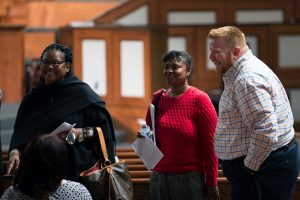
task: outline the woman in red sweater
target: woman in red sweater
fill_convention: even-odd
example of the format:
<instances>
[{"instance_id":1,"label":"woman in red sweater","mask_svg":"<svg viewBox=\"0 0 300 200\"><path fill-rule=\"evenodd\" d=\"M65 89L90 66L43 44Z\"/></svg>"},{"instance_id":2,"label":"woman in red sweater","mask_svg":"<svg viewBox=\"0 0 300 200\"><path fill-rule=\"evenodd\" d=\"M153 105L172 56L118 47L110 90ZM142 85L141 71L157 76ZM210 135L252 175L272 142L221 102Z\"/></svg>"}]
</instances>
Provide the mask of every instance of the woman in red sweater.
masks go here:
<instances>
[{"instance_id":1,"label":"woman in red sweater","mask_svg":"<svg viewBox=\"0 0 300 200\"><path fill-rule=\"evenodd\" d=\"M150 180L150 192L151 200L180 200L184 199L189 200L219 199L219 194L217 186L218 162L214 149L214 137L217 120L217 115L213 105L208 95L204 92L194 87L189 84L193 69L193 59L188 53L181 51L169 51L161 58L164 64L163 75L170 88L166 90L162 89L154 93L152 103L158 102L156 106L156 136L157 144L164 156L154 168ZM147 124L151 126L151 119L149 109L146 118Z\"/></svg>"}]
</instances>

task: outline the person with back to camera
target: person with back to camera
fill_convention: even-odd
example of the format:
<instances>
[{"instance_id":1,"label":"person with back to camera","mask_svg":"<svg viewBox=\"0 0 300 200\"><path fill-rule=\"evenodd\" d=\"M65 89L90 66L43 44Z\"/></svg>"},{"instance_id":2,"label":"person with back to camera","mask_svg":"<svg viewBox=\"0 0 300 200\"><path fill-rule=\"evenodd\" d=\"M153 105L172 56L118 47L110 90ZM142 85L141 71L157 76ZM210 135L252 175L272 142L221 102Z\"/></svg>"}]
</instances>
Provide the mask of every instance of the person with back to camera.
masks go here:
<instances>
[{"instance_id":1,"label":"person with back to camera","mask_svg":"<svg viewBox=\"0 0 300 200\"><path fill-rule=\"evenodd\" d=\"M208 35L209 39L210 59L216 66L217 72L221 73L224 84L224 90L219 103L219 117L215 139L215 148L218 158L222 160L221 164L224 174L227 178L231 186L232 200L286 200L290 199L297 180L300 165L298 145L294 135L293 123L294 121L289 101L285 89L278 78L269 67L256 57L252 53L246 44L244 34L239 28L232 26L227 26L211 30Z\"/></svg>"},{"instance_id":2,"label":"person with back to camera","mask_svg":"<svg viewBox=\"0 0 300 200\"><path fill-rule=\"evenodd\" d=\"M67 179L77 181L81 172L93 166L99 159L98 153L94 149L100 149L99 140L96 127L100 127L103 131L107 148L109 159L113 164L115 161L115 136L111 117L105 106L103 101L88 85L72 75L72 52L67 46L60 44L52 44L45 48L41 56L41 64L42 76L41 81L36 88L33 88L23 99L19 108L9 149L9 160L7 170L8 174L14 173L18 168L20 157L25 146L31 138L41 133L50 133L64 122L77 125L62 137L67 139L70 161Z\"/></svg>"},{"instance_id":3,"label":"person with back to camera","mask_svg":"<svg viewBox=\"0 0 300 200\"><path fill-rule=\"evenodd\" d=\"M30 77L30 90L36 87L37 87L38 84L40 80L41 76L41 68L40 61L37 59L33 59L31 64Z\"/></svg>"},{"instance_id":4,"label":"person with back to camera","mask_svg":"<svg viewBox=\"0 0 300 200\"><path fill-rule=\"evenodd\" d=\"M157 102L159 97L156 116L156 141L159 148L164 156L154 168L150 180L150 192L151 200L179 200L186 199L193 200L208 199L212 200L219 199L219 194L217 186L218 165L218 161L214 151L214 146L213 141L217 119L217 115L213 105L208 95L204 92L194 87L189 84L193 69L193 62L192 58L187 52L179 51L169 51L163 55L162 60L164 64L163 75L170 88L166 90L162 89L154 93L152 103ZM151 119L149 109L146 118L147 124L151 126Z\"/></svg>"},{"instance_id":5,"label":"person with back to camera","mask_svg":"<svg viewBox=\"0 0 300 200\"><path fill-rule=\"evenodd\" d=\"M34 88L37 87L38 83L40 82L41 76L41 70L40 59L38 58L32 58L34 59L27 60L26 63L26 76L25 81L26 79L25 86L25 93L27 93Z\"/></svg>"},{"instance_id":6,"label":"person with back to camera","mask_svg":"<svg viewBox=\"0 0 300 200\"><path fill-rule=\"evenodd\" d=\"M68 165L68 153L65 142L56 134L42 134L33 138L27 145L22 153L22 155L19 168L14 179L14 184L7 189L1 197L1 200L25 200L38 199L43 200L47 199L58 200L93 200L87 189L81 183L70 181L65 179L67 175Z\"/></svg>"}]
</instances>

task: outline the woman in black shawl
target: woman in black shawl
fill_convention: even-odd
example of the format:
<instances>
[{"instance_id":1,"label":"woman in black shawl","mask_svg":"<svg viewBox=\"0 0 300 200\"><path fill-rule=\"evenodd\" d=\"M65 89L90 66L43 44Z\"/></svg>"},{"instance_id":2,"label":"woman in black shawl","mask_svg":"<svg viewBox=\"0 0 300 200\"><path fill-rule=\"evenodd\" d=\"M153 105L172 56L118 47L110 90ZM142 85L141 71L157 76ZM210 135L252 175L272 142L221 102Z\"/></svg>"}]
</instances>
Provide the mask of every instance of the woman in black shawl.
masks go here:
<instances>
[{"instance_id":1,"label":"woman in black shawl","mask_svg":"<svg viewBox=\"0 0 300 200\"><path fill-rule=\"evenodd\" d=\"M74 144L68 146L70 161L69 174L67 178L74 181L78 181L80 172L94 165L99 158L95 148L100 149L96 127L101 127L103 131L106 142L110 160L115 163L115 138L112 121L109 113L106 109L103 101L88 85L72 75L72 52L68 47L60 44L51 44L42 52L41 59L42 76L39 85L30 92L26 94L19 108L9 149L9 161L7 167L7 174L14 173L18 168L21 154L23 149L30 139L39 134L52 131L64 122L77 125L71 131L75 140Z\"/></svg>"}]
</instances>

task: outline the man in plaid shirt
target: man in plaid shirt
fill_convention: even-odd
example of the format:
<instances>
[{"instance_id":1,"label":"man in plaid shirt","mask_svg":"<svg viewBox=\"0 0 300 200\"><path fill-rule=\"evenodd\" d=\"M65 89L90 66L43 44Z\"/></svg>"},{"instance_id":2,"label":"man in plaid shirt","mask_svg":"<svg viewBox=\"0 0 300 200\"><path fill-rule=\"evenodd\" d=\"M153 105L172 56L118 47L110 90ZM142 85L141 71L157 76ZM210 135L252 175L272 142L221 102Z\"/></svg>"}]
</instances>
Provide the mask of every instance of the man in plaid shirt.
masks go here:
<instances>
[{"instance_id":1,"label":"man in plaid shirt","mask_svg":"<svg viewBox=\"0 0 300 200\"><path fill-rule=\"evenodd\" d=\"M223 172L230 183L231 187L232 200L266 200L272 199L281 200L286 200L290 199L295 186L300 167L300 163L298 145L294 135L293 123L294 121L289 101L285 89L278 78L269 67L256 57L252 53L246 43L244 34L239 28L231 26L227 26L211 30L208 35L209 39L210 59L216 66L217 72L221 73L224 84L224 90L219 103L219 116L215 139L215 150L218 157L221 161Z\"/></svg>"}]
</instances>

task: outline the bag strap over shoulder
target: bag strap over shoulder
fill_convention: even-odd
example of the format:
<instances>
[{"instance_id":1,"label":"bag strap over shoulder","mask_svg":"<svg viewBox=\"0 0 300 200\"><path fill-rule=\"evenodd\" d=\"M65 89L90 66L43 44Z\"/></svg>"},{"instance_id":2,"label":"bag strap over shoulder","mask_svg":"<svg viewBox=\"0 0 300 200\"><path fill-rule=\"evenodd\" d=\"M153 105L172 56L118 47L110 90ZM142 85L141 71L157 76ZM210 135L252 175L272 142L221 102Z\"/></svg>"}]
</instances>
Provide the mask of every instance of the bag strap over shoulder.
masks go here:
<instances>
[{"instance_id":1,"label":"bag strap over shoulder","mask_svg":"<svg viewBox=\"0 0 300 200\"><path fill-rule=\"evenodd\" d=\"M101 128L100 127L96 127L98 133L100 144L104 159L105 159L104 164L104 166L107 166L111 164L111 162L108 158L108 154L107 152L106 145L103 133Z\"/></svg>"},{"instance_id":2,"label":"bag strap over shoulder","mask_svg":"<svg viewBox=\"0 0 300 200\"><path fill-rule=\"evenodd\" d=\"M152 101L152 104L156 107L157 107L162 95L166 92L166 89L163 88L161 89L155 93L155 95Z\"/></svg>"},{"instance_id":3,"label":"bag strap over shoulder","mask_svg":"<svg viewBox=\"0 0 300 200\"><path fill-rule=\"evenodd\" d=\"M155 108L154 119L154 124L155 122L154 126L157 127L157 120L158 110L158 106L159 102L162 97L163 93L166 93L166 89L163 88L161 89L155 93L155 96L153 97L152 104L153 104ZM154 134L153 139L156 141L154 141L157 147L158 146L159 146L157 139L157 131L155 131Z\"/></svg>"}]
</instances>

